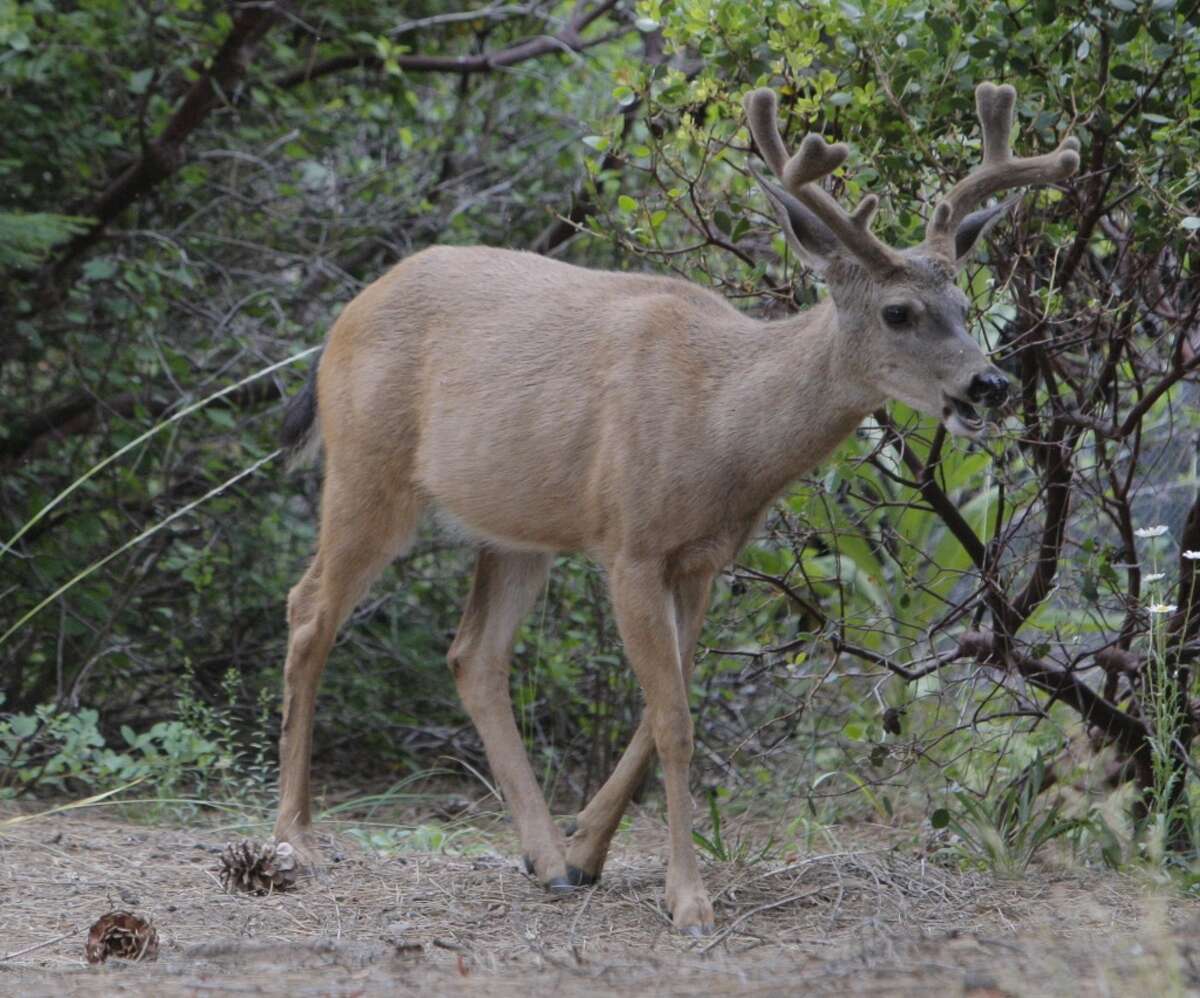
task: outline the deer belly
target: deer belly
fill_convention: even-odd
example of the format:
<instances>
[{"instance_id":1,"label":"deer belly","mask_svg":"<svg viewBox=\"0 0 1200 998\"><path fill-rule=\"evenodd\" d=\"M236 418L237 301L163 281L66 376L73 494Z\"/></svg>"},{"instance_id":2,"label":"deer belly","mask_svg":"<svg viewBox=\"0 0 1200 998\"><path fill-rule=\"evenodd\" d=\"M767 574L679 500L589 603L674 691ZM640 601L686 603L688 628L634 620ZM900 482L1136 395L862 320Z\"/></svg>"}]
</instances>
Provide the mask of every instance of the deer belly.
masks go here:
<instances>
[{"instance_id":1,"label":"deer belly","mask_svg":"<svg viewBox=\"0 0 1200 998\"><path fill-rule=\"evenodd\" d=\"M583 545L587 517L584 498L589 448L586 433L577 429L579 422L558 413L554 418L528 411L523 415L449 413L423 432L417 456L417 480L444 518L469 537L511 548L574 551Z\"/></svg>"}]
</instances>

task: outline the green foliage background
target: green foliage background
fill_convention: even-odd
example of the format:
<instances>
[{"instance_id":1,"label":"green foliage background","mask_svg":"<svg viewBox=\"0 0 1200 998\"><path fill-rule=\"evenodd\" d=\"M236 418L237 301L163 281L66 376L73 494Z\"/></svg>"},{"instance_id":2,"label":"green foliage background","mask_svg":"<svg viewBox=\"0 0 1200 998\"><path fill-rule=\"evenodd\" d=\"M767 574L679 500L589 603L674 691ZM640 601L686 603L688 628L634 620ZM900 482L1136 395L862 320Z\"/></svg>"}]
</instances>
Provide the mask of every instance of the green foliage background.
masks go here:
<instances>
[{"instance_id":1,"label":"green foliage background","mask_svg":"<svg viewBox=\"0 0 1200 998\"><path fill-rule=\"evenodd\" d=\"M1045 151L1069 128L1082 140L1084 167L1070 192L1033 192L966 275L985 339L1005 356L1011 328L1035 303L1060 337L1137 306L1108 298L1102 279L1065 281L1064 267L1103 270L1123 239L1153 261L1180 309L1194 305L1200 150L1200 33L1195 4L1138 3L754 2L707 0L618 2L583 33L604 43L474 74L405 70L404 57L478 55L563 28L571 5L490 6L469 19L444 2L297 4L265 35L243 77L186 140L182 162L72 259L68 251L106 187L145 154L233 28L236 9L203 0L0 2L0 310L0 541L9 539L98 461L193 402L320 341L339 308L391 263L432 242L544 248L564 215L582 230L552 252L588 266L672 271L720 290L757 315L777 315L815 301L822 289L793 262L746 170L752 154L740 109L745 90L766 84L780 91L789 142L811 129L852 144L837 194L851 204L868 189L884 197L878 232L896 244L917 242L934 197L979 157L971 91L984 78L1018 85L1018 150ZM946 523L903 484L872 423L810 481L799 483L719 588L697 677L698 781L864 805L887 812L905 793L940 800L948 786L987 787L1068 740L1078 723L1032 689L968 663L911 683L834 649L851 644L906 668L921 663L974 612L975 565ZM95 708L98 738L129 744L179 715L180 698L224 706L247 745L279 683L285 642L284 599L312 548L319 476L268 463L77 582L29 619L25 617L64 582L275 450L281 400L305 377L305 362L270 374L172 424L84 483L0 557L0 689L15 715ZM443 664L472 560L433 528L358 609L331 658L318 707L317 766L369 775L412 770L447 754L482 761ZM555 787L571 801L598 786L640 711L593 565L567 558L517 642L514 689L524 732ZM1029 620L1024 647L1061 662L1117 632L1139 601L1172 601L1168 587L1129 590L1120 533L1103 517L1103 484L1073 508L1056 589ZM985 543L1008 517L1006 579L1027 577L1045 503L1036 460L1020 447L1030 412L989 449L945 442L937 482ZM1167 562L1197 479L1195 388L1184 379L1147 410L1129 503L1139 525L1162 522L1173 530L1139 555ZM1175 329L1137 316L1136 354L1166 370ZM922 460L942 447L930 428L896 406L891 413ZM36 782L41 769L35 744L53 725L20 735L25 760L9 788ZM1096 377L1106 355L1081 339L1071 369ZM1099 466L1103 440L1083 434L1079 475ZM885 732L885 709L905 710L904 734ZM1143 613L1128 646L1143 647L1152 628ZM338 72L303 75L341 58Z\"/></svg>"}]
</instances>

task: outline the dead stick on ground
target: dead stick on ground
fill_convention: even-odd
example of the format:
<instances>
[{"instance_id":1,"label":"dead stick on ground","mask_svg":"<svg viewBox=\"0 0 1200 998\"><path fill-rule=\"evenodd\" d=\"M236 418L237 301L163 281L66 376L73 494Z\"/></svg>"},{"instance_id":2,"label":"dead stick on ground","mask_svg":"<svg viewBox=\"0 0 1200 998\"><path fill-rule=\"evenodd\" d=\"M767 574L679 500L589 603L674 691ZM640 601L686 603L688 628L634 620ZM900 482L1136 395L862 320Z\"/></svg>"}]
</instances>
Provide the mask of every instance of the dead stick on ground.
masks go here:
<instances>
[{"instance_id":1,"label":"dead stick on ground","mask_svg":"<svg viewBox=\"0 0 1200 998\"><path fill-rule=\"evenodd\" d=\"M568 936L572 946L575 947L575 932L579 922L583 915L586 911L596 891L597 887L593 886L586 895L583 902L579 907L569 929Z\"/></svg>"},{"instance_id":2,"label":"dead stick on ground","mask_svg":"<svg viewBox=\"0 0 1200 998\"><path fill-rule=\"evenodd\" d=\"M74 935L83 931L83 927L76 927L61 936L39 943L0 957L0 962L7 961L49 946L67 939Z\"/></svg>"},{"instance_id":3,"label":"dead stick on ground","mask_svg":"<svg viewBox=\"0 0 1200 998\"><path fill-rule=\"evenodd\" d=\"M756 914L798 901L827 889L825 885L812 888L807 891L760 905L743 914L723 929L709 942L699 950L700 954L705 954L725 940L744 922Z\"/></svg>"}]
</instances>

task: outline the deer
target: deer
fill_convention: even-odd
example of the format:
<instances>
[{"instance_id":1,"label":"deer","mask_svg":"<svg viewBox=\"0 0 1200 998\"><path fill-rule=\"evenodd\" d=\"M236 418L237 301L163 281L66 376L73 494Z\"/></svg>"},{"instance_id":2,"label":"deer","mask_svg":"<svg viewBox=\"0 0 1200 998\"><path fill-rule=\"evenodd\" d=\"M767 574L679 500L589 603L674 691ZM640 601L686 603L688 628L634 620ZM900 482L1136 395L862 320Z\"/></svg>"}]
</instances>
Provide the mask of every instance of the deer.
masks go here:
<instances>
[{"instance_id":1,"label":"deer","mask_svg":"<svg viewBox=\"0 0 1200 998\"><path fill-rule=\"evenodd\" d=\"M849 212L821 184L847 160L848 148L810 132L790 156L778 127L776 94L754 89L743 100L749 131L777 184L750 167L795 255L824 281L829 295L816 305L784 318L758 320L698 284L665 275L590 270L526 252L479 246L426 248L404 259L356 296L338 316L303 389L289 400L283 423L283 444L294 453L324 451L319 533L315 557L289 594L276 841L290 843L305 863L319 863L311 816L310 763L316 690L337 631L384 567L407 551L426 510L450 521L478 548L471 589L446 661L514 825L527 872L552 893L566 893L598 881L622 815L658 757L670 831L664 901L676 929L695 936L713 931L715 918L693 846L689 769L694 747L688 688L713 582L757 530L775 500L888 400L899 400L961 437L977 437L986 427L980 410L1004 404L1009 382L967 330L968 300L955 278L981 237L1018 199L986 204L1005 188L1065 181L1079 166L1079 142L1068 136L1049 154L1017 158L1010 149L1016 90L983 82L975 90L983 160L935 204L920 245L896 250L870 230L879 199L869 193ZM553 558L561 552L582 552L602 567L624 651L644 694L644 714L616 768L567 829L559 829L540 790L514 718L508 683L515 632L544 589Z\"/></svg>"}]
</instances>

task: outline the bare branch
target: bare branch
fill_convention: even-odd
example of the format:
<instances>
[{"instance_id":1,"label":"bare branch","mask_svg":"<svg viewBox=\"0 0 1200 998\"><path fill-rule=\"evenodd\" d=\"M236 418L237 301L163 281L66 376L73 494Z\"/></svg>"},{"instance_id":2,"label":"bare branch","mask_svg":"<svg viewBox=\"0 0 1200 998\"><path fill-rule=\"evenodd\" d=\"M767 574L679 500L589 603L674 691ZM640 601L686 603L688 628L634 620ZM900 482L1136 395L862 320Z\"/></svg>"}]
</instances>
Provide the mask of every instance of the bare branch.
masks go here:
<instances>
[{"instance_id":1,"label":"bare branch","mask_svg":"<svg viewBox=\"0 0 1200 998\"><path fill-rule=\"evenodd\" d=\"M176 171L184 163L184 142L216 107L222 104L249 68L256 46L289 6L291 0L277 0L271 3L254 3L241 6L228 35L214 56L210 67L190 87L160 135L146 145L141 156L108 185L95 203L79 212L94 220L90 227L63 247L47 275L51 278L61 278L73 262L100 237L107 225L135 201Z\"/></svg>"},{"instance_id":2,"label":"bare branch","mask_svg":"<svg viewBox=\"0 0 1200 998\"><path fill-rule=\"evenodd\" d=\"M616 6L616 0L603 0L593 6L580 3L565 29L557 33L537 36L497 51L459 56L431 56L416 54L398 54L387 61L376 53L364 51L337 56L282 76L275 81L277 86L287 89L333 74L355 68L381 71L389 60L404 72L429 72L465 75L491 72L554 53L579 53L627 34L633 30L632 25L624 25L610 32L588 39L582 38L582 32L592 23Z\"/></svg>"}]
</instances>

